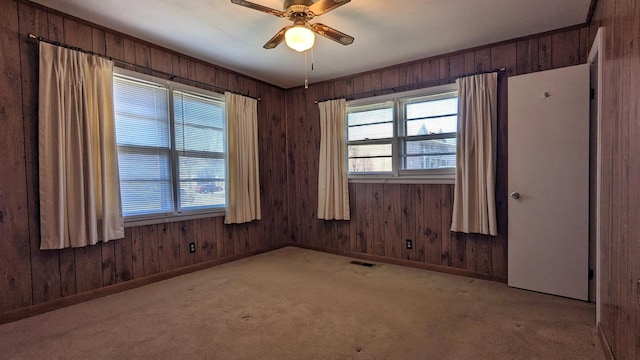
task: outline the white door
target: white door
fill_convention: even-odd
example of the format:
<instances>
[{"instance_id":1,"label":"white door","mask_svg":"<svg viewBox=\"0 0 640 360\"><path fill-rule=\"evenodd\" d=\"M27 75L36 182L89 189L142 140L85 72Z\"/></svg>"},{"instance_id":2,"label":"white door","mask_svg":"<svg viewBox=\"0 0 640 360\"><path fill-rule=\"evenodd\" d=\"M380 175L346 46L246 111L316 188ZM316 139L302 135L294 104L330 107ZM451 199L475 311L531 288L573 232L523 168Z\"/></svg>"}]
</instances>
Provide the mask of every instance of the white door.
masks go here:
<instances>
[{"instance_id":1,"label":"white door","mask_svg":"<svg viewBox=\"0 0 640 360\"><path fill-rule=\"evenodd\" d=\"M589 64L575 66L513 77L508 82L508 187L510 195L508 206L508 282L510 286L583 300L588 300L588 256L589 250L588 235L589 205Z\"/></svg>"}]
</instances>

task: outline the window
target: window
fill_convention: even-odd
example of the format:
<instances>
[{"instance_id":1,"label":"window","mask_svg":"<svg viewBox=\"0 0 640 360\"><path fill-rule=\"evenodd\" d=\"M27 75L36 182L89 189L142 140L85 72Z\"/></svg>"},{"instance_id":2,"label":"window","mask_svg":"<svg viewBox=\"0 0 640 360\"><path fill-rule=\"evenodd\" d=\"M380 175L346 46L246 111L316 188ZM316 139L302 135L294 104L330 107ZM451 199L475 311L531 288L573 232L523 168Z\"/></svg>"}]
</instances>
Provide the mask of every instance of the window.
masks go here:
<instances>
[{"instance_id":1,"label":"window","mask_svg":"<svg viewBox=\"0 0 640 360\"><path fill-rule=\"evenodd\" d=\"M119 71L114 77L114 100L120 183L124 219L135 220L217 212L224 209L226 201L226 129L223 96L197 89L171 83L165 84L159 79Z\"/></svg>"},{"instance_id":2,"label":"window","mask_svg":"<svg viewBox=\"0 0 640 360\"><path fill-rule=\"evenodd\" d=\"M456 163L456 144L458 99L454 84L405 94L352 101L347 104L347 139L348 173L351 179L365 178L366 179L415 178L441 180L453 180Z\"/></svg>"}]
</instances>

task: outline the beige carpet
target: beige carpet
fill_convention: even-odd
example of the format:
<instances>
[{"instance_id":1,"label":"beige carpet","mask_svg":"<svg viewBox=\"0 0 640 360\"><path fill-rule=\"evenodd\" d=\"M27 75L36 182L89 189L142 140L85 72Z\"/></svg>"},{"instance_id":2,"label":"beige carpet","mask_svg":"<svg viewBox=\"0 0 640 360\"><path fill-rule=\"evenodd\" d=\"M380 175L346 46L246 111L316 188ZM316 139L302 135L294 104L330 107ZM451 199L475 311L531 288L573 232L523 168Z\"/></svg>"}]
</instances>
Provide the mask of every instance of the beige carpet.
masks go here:
<instances>
[{"instance_id":1,"label":"beige carpet","mask_svg":"<svg viewBox=\"0 0 640 360\"><path fill-rule=\"evenodd\" d=\"M509 288L503 284L384 264L370 268L349 264L352 259L288 246L282 249L12 323L0 326L0 358L5 359L604 359L595 332L593 304Z\"/></svg>"}]
</instances>

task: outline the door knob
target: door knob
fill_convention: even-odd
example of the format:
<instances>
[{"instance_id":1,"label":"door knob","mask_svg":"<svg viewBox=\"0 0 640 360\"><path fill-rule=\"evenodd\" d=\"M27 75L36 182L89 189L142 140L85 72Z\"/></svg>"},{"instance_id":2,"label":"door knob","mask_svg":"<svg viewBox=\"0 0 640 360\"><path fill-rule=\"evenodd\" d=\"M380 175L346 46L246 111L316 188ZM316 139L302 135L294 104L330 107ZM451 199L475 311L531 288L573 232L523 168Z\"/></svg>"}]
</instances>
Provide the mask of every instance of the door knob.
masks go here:
<instances>
[{"instance_id":1,"label":"door knob","mask_svg":"<svg viewBox=\"0 0 640 360\"><path fill-rule=\"evenodd\" d=\"M510 195L511 198L515 200L521 199L520 198L520 194L517 192L512 192Z\"/></svg>"}]
</instances>

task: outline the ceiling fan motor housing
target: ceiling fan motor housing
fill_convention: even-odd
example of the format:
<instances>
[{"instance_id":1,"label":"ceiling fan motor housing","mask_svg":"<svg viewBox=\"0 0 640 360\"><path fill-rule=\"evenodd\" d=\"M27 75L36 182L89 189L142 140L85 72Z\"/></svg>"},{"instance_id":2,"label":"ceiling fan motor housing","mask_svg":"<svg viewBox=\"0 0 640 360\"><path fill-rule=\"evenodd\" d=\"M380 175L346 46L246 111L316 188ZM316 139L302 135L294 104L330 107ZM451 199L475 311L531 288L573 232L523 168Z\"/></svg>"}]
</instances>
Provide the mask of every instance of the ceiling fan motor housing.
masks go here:
<instances>
[{"instance_id":1,"label":"ceiling fan motor housing","mask_svg":"<svg viewBox=\"0 0 640 360\"><path fill-rule=\"evenodd\" d=\"M284 2L283 9L284 11L291 20L303 19L308 20L312 19L315 15L307 8L313 4L313 0L287 0Z\"/></svg>"}]
</instances>

